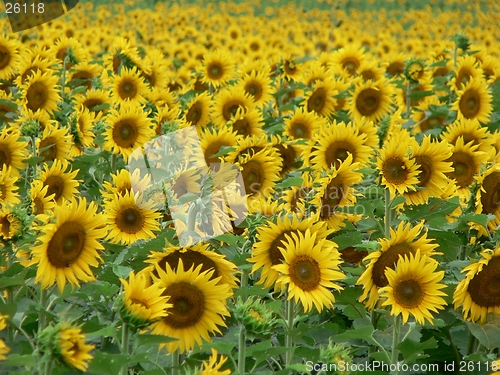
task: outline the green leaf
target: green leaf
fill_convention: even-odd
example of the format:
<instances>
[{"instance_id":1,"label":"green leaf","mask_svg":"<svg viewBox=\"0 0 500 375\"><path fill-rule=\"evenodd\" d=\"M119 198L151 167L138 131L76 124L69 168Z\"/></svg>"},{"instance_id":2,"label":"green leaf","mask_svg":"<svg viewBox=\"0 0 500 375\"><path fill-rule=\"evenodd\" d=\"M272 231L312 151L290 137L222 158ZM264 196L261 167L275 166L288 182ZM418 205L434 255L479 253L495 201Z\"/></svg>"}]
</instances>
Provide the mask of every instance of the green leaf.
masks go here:
<instances>
[{"instance_id":1,"label":"green leaf","mask_svg":"<svg viewBox=\"0 0 500 375\"><path fill-rule=\"evenodd\" d=\"M479 341L483 345L490 350L500 347L500 328L498 322L495 324L489 323L481 324L483 325L470 322L466 322L467 325L470 331Z\"/></svg>"},{"instance_id":2,"label":"green leaf","mask_svg":"<svg viewBox=\"0 0 500 375\"><path fill-rule=\"evenodd\" d=\"M460 204L458 195L448 200L443 200L435 198L429 200L428 204L409 207L405 212L407 217L408 217L408 221L431 220L431 219L441 217L452 213Z\"/></svg>"},{"instance_id":3,"label":"green leaf","mask_svg":"<svg viewBox=\"0 0 500 375\"><path fill-rule=\"evenodd\" d=\"M24 366L22 367L30 366L34 366L35 362L35 358L33 354L25 355L16 354L12 354L7 357L5 361L2 362L2 366L6 365L7 366Z\"/></svg>"},{"instance_id":4,"label":"green leaf","mask_svg":"<svg viewBox=\"0 0 500 375\"><path fill-rule=\"evenodd\" d=\"M113 354L101 351L96 351L93 360L90 362L88 372L93 373L110 375L114 375L118 374L123 366L130 364L148 361L147 354L128 355L122 354Z\"/></svg>"},{"instance_id":5,"label":"green leaf","mask_svg":"<svg viewBox=\"0 0 500 375\"><path fill-rule=\"evenodd\" d=\"M362 242L363 238L362 233L356 230L352 231L345 232L333 237L332 240L333 241L338 244L339 249L344 249L348 247L354 247L358 245Z\"/></svg>"},{"instance_id":6,"label":"green leaf","mask_svg":"<svg viewBox=\"0 0 500 375\"><path fill-rule=\"evenodd\" d=\"M137 345L138 347L146 345L152 345L156 346L160 344L169 342L177 340L177 339L161 335L156 335L145 334L141 335L137 335Z\"/></svg>"},{"instance_id":7,"label":"green leaf","mask_svg":"<svg viewBox=\"0 0 500 375\"><path fill-rule=\"evenodd\" d=\"M363 327L357 328L353 330L349 330L343 333L339 334L334 337L334 342L341 342L357 340L361 340L368 343L372 345L378 346L377 342L374 340L373 336L374 330L373 326L365 326Z\"/></svg>"},{"instance_id":8,"label":"green leaf","mask_svg":"<svg viewBox=\"0 0 500 375\"><path fill-rule=\"evenodd\" d=\"M303 182L303 179L300 177L291 177L286 179L280 183L279 182L276 186L276 188L287 188L297 186L297 187L301 187Z\"/></svg>"},{"instance_id":9,"label":"green leaf","mask_svg":"<svg viewBox=\"0 0 500 375\"><path fill-rule=\"evenodd\" d=\"M424 342L418 342L408 339L406 339L399 344L397 348L402 353L406 363L411 363L418 357L422 358L424 350L433 349L437 348L437 343L436 338L432 337ZM427 357L427 355L424 356Z\"/></svg>"},{"instance_id":10,"label":"green leaf","mask_svg":"<svg viewBox=\"0 0 500 375\"><path fill-rule=\"evenodd\" d=\"M115 335L116 331L116 327L114 326L106 326L106 327L93 332L88 333L85 335L89 338L102 337L112 337Z\"/></svg>"},{"instance_id":11,"label":"green leaf","mask_svg":"<svg viewBox=\"0 0 500 375\"><path fill-rule=\"evenodd\" d=\"M247 286L243 288L241 288L235 291L234 295L236 296L234 297L242 296L240 297L253 295L262 296L267 296L269 295L269 291L267 289L263 289L262 287L258 285L253 285L255 286Z\"/></svg>"}]
</instances>

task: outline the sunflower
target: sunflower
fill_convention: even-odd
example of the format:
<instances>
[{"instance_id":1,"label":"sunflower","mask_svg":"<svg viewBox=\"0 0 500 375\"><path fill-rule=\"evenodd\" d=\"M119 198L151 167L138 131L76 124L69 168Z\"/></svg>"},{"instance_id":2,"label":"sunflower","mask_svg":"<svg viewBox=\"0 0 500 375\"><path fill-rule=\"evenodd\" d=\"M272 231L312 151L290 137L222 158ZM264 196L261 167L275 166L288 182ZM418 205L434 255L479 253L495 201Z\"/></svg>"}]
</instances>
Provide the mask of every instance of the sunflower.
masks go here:
<instances>
[{"instance_id":1,"label":"sunflower","mask_svg":"<svg viewBox=\"0 0 500 375\"><path fill-rule=\"evenodd\" d=\"M181 248L179 247L165 247L162 252L152 251L148 258L145 262L153 265L151 272L155 277L159 277L157 267L167 272L167 263L171 269L176 273L180 258L186 269L197 268L201 265L201 272L210 271L214 271L210 279L218 279L220 283L226 284L233 289L237 287L237 280L234 275L237 271L236 266L231 262L227 260L225 256L209 249L209 245L200 243Z\"/></svg>"},{"instance_id":2,"label":"sunflower","mask_svg":"<svg viewBox=\"0 0 500 375\"><path fill-rule=\"evenodd\" d=\"M140 74L141 76L150 87L151 88L156 88L162 90L166 87L167 81L167 77L163 73L167 68L165 59L164 54L160 51L156 49L149 49L142 63L142 68Z\"/></svg>"},{"instance_id":3,"label":"sunflower","mask_svg":"<svg viewBox=\"0 0 500 375\"><path fill-rule=\"evenodd\" d=\"M314 112L306 111L304 107L298 107L292 115L284 120L285 127L284 134L292 139L311 139L318 129L324 126L325 119L319 116Z\"/></svg>"},{"instance_id":4,"label":"sunflower","mask_svg":"<svg viewBox=\"0 0 500 375\"><path fill-rule=\"evenodd\" d=\"M64 322L58 330L56 338L56 348L55 350L56 354L60 356L65 363L71 367L81 371L86 372L88 368L89 362L94 358L90 353L95 347L95 345L85 343L86 339L85 335L79 327L74 327Z\"/></svg>"},{"instance_id":5,"label":"sunflower","mask_svg":"<svg viewBox=\"0 0 500 375\"><path fill-rule=\"evenodd\" d=\"M339 93L335 85L335 81L331 79L329 79L322 81L316 81L313 85L311 90L305 97L305 102L306 108L308 112L314 112L319 115L326 117L334 114L337 103L335 96Z\"/></svg>"},{"instance_id":6,"label":"sunflower","mask_svg":"<svg viewBox=\"0 0 500 375\"><path fill-rule=\"evenodd\" d=\"M31 207L32 213L35 217L37 219L47 224L49 218L48 213L51 213L56 205L54 199L55 193L49 195L48 192L49 186L44 184L39 180L34 180L31 185L30 193Z\"/></svg>"},{"instance_id":7,"label":"sunflower","mask_svg":"<svg viewBox=\"0 0 500 375\"><path fill-rule=\"evenodd\" d=\"M365 60L365 52L363 48L354 44L350 44L341 48L333 53L331 59L332 68L338 69L345 78L350 79L356 75L360 66Z\"/></svg>"},{"instance_id":8,"label":"sunflower","mask_svg":"<svg viewBox=\"0 0 500 375\"><path fill-rule=\"evenodd\" d=\"M457 98L451 108L453 110L457 110L457 119L476 119L483 123L489 123L489 118L493 108L491 103L492 101L492 97L485 82L479 79L469 81L463 88L463 89L457 92Z\"/></svg>"},{"instance_id":9,"label":"sunflower","mask_svg":"<svg viewBox=\"0 0 500 375\"><path fill-rule=\"evenodd\" d=\"M279 175L281 168L281 160L272 158L269 154L264 151L261 151L252 155L243 155L236 164L240 169L245 187L245 191L249 198L254 199L260 196L267 196L271 194L273 187L280 177Z\"/></svg>"},{"instance_id":10,"label":"sunflower","mask_svg":"<svg viewBox=\"0 0 500 375\"><path fill-rule=\"evenodd\" d=\"M425 77L414 84L413 82L409 83L407 79L401 84L405 87L397 88L395 91L395 103L397 107L402 109L403 113L407 111L408 87L408 83L410 85L411 94L418 94L420 95L416 98L410 96L410 110L417 106L428 96L425 95L431 94L433 88L431 79L429 77Z\"/></svg>"},{"instance_id":11,"label":"sunflower","mask_svg":"<svg viewBox=\"0 0 500 375\"><path fill-rule=\"evenodd\" d=\"M41 283L41 287L45 289L57 283L59 289L62 294L67 281L73 285L80 285L79 281L90 282L95 279L90 266L97 267L101 258L98 251L105 249L97 240L106 236L105 219L102 214L98 214L96 204L91 201L87 208L86 198L82 198L60 206L56 206L54 210L55 222L47 224L40 228L42 234L39 238L39 244L32 248L32 259L28 265L37 265L35 283Z\"/></svg>"},{"instance_id":12,"label":"sunflower","mask_svg":"<svg viewBox=\"0 0 500 375\"><path fill-rule=\"evenodd\" d=\"M495 151L490 141L491 135L486 127L481 126L481 125L477 119L466 120L468 119L461 119L463 120L458 120L447 126L446 131L440 134L441 138L449 142L450 144L455 145L459 137L463 138L465 144L472 142L472 145L479 146L478 150L484 152L495 154Z\"/></svg>"},{"instance_id":13,"label":"sunflower","mask_svg":"<svg viewBox=\"0 0 500 375\"><path fill-rule=\"evenodd\" d=\"M288 299L294 298L296 303L300 301L306 313L312 309L313 304L320 313L324 307L331 308L335 299L330 289L340 290L344 288L333 282L345 278L339 267L341 262L340 255L334 242L324 239L316 240L317 235L308 229L303 233L291 233L285 246L280 248L283 259L283 264L274 265L272 268L281 274L275 284L283 288L287 285Z\"/></svg>"},{"instance_id":14,"label":"sunflower","mask_svg":"<svg viewBox=\"0 0 500 375\"><path fill-rule=\"evenodd\" d=\"M0 207L0 239L5 240L15 240L19 238L23 233L25 229L25 220L19 215L19 211L12 207Z\"/></svg>"},{"instance_id":15,"label":"sunflower","mask_svg":"<svg viewBox=\"0 0 500 375\"><path fill-rule=\"evenodd\" d=\"M226 83L233 78L234 72L234 65L232 59L232 57L222 50L218 50L211 52L205 52L203 59L202 82L212 85L214 88L218 88Z\"/></svg>"},{"instance_id":16,"label":"sunflower","mask_svg":"<svg viewBox=\"0 0 500 375\"><path fill-rule=\"evenodd\" d=\"M282 252L279 248L285 248L289 241L288 235L299 232L304 233L309 229L311 233L315 234L315 241L320 241L326 238L331 232L326 226L325 222L319 222L315 217L301 219L297 213L279 215L276 224L269 222L265 225L257 228L257 241L253 244L252 255L247 261L253 263L251 273L254 273L261 269L261 275L257 284L264 284L264 288L269 288L275 284L279 277L279 272L272 267L281 264L284 259ZM331 244L329 246L336 246Z\"/></svg>"},{"instance_id":17,"label":"sunflower","mask_svg":"<svg viewBox=\"0 0 500 375\"><path fill-rule=\"evenodd\" d=\"M44 187L47 186L46 197L54 194L53 200L59 205L63 204L63 200L67 200L71 201L78 192L79 181L75 179L79 170L71 171L67 171L70 166L69 162L66 160L62 160L56 159L51 166L45 164L40 174L39 180L41 181Z\"/></svg>"},{"instance_id":18,"label":"sunflower","mask_svg":"<svg viewBox=\"0 0 500 375\"><path fill-rule=\"evenodd\" d=\"M168 302L169 297L162 294L165 290L156 283L151 284L149 276L146 272L142 271L138 273L130 272L127 283L126 279L120 278L123 288L123 302L122 313L127 321L133 324L140 326L153 322L168 315L167 310L173 306Z\"/></svg>"},{"instance_id":19,"label":"sunflower","mask_svg":"<svg viewBox=\"0 0 500 375\"><path fill-rule=\"evenodd\" d=\"M0 36L0 79L4 80L8 80L16 73L18 69L18 65L20 61L20 53L19 53L21 46L19 42L9 37L2 33Z\"/></svg>"},{"instance_id":20,"label":"sunflower","mask_svg":"<svg viewBox=\"0 0 500 375\"><path fill-rule=\"evenodd\" d=\"M105 211L109 232L106 239L114 243L121 243L125 245L129 245L139 240L147 240L155 237L154 231L159 231L160 227L156 219L160 218L160 214L151 209L154 202L149 201L145 202L142 195L138 194L134 195L131 191L127 191L122 196L116 195L114 199L105 203Z\"/></svg>"},{"instance_id":21,"label":"sunflower","mask_svg":"<svg viewBox=\"0 0 500 375\"><path fill-rule=\"evenodd\" d=\"M386 62L383 64L385 68L385 73L390 77L398 77L403 75L406 64L406 60L408 60L408 58L404 53L401 52L397 53L392 53L387 57L385 59Z\"/></svg>"},{"instance_id":22,"label":"sunflower","mask_svg":"<svg viewBox=\"0 0 500 375\"><path fill-rule=\"evenodd\" d=\"M81 62L72 68L73 72L70 76L69 85L73 87L83 86L88 90L92 88L95 84L95 80L98 78L102 71L102 67L98 64L86 62Z\"/></svg>"},{"instance_id":23,"label":"sunflower","mask_svg":"<svg viewBox=\"0 0 500 375\"><path fill-rule=\"evenodd\" d=\"M21 200L19 198L19 193L16 191L20 188L16 184L18 181L18 176L12 173L12 167L10 166L3 165L0 170L0 207L13 206L21 203Z\"/></svg>"},{"instance_id":24,"label":"sunflower","mask_svg":"<svg viewBox=\"0 0 500 375\"><path fill-rule=\"evenodd\" d=\"M79 156L84 154L84 147L94 147L94 140L96 136L93 131L95 122L100 119L100 115L90 111L82 105L80 105L79 109L74 111L70 117L72 126L71 131L73 138L73 143L70 152L71 156Z\"/></svg>"},{"instance_id":25,"label":"sunflower","mask_svg":"<svg viewBox=\"0 0 500 375\"><path fill-rule=\"evenodd\" d=\"M393 86L386 80L383 78L377 81L356 81L355 83L354 92L349 100L348 106L350 116L356 121L360 121L364 116L366 120L378 121L389 112L391 104L391 97L393 93Z\"/></svg>"},{"instance_id":26,"label":"sunflower","mask_svg":"<svg viewBox=\"0 0 500 375\"><path fill-rule=\"evenodd\" d=\"M210 356L208 362L203 360L203 368L199 375L231 375L231 370L229 369L225 370L221 370L227 360L227 356L221 356L218 361L218 353L216 349L212 348L211 351L212 355Z\"/></svg>"},{"instance_id":27,"label":"sunflower","mask_svg":"<svg viewBox=\"0 0 500 375\"><path fill-rule=\"evenodd\" d=\"M306 203L311 200L311 195L318 189L318 185L326 180L325 178L321 179L314 179L314 175L313 175L308 171L304 171L301 175L302 181L301 186L292 186L290 189L283 191L282 196L283 199L286 203L286 207L289 212L298 213L301 217L306 214Z\"/></svg>"},{"instance_id":28,"label":"sunflower","mask_svg":"<svg viewBox=\"0 0 500 375\"><path fill-rule=\"evenodd\" d=\"M253 101L251 96L240 90L240 88L236 86L232 86L223 90L219 91L214 100L211 115L212 122L217 126L223 126L234 116L235 116L239 108L247 110L253 107Z\"/></svg>"},{"instance_id":29,"label":"sunflower","mask_svg":"<svg viewBox=\"0 0 500 375\"><path fill-rule=\"evenodd\" d=\"M268 156L274 158L278 157L277 152L271 145L268 140L267 135L258 136L240 137L237 138L237 144L234 150L232 150L224 156L224 162L235 163L245 157L249 155L251 156L260 152L260 151L264 151Z\"/></svg>"},{"instance_id":30,"label":"sunflower","mask_svg":"<svg viewBox=\"0 0 500 375\"><path fill-rule=\"evenodd\" d=\"M147 93L149 89L138 71L135 67L130 69L123 67L118 75L114 75L109 81L111 88L112 97L117 103L136 102L141 103L145 101L144 97Z\"/></svg>"},{"instance_id":31,"label":"sunflower","mask_svg":"<svg viewBox=\"0 0 500 375\"><path fill-rule=\"evenodd\" d=\"M271 79L266 72L262 70L256 71L255 70L251 72L244 75L239 79L238 84L247 94L251 96L256 107L261 108L267 104L273 99L272 95L274 90L271 83L272 83Z\"/></svg>"},{"instance_id":32,"label":"sunflower","mask_svg":"<svg viewBox=\"0 0 500 375\"><path fill-rule=\"evenodd\" d=\"M210 111L211 97L207 92L198 94L186 105L186 109L182 118L185 119L186 123L196 126L200 130L209 123L210 119Z\"/></svg>"},{"instance_id":33,"label":"sunflower","mask_svg":"<svg viewBox=\"0 0 500 375\"><path fill-rule=\"evenodd\" d=\"M68 129L66 127L60 128L52 122L45 127L41 136L36 142L36 146L38 151L38 155L42 158L44 162L49 162L58 159L60 160L69 159L69 156L72 143L71 137L68 133Z\"/></svg>"},{"instance_id":34,"label":"sunflower","mask_svg":"<svg viewBox=\"0 0 500 375\"><path fill-rule=\"evenodd\" d=\"M141 194L145 192L151 183L151 178L149 174L141 178L141 170L138 168L131 173L126 169L122 169L115 174L111 174L112 182L106 181L102 184L104 189L100 191L105 201L112 201L116 195L124 197L128 193L134 195L138 193Z\"/></svg>"},{"instance_id":35,"label":"sunflower","mask_svg":"<svg viewBox=\"0 0 500 375\"><path fill-rule=\"evenodd\" d=\"M455 78L454 76L449 83L453 89L458 90L462 90L464 86L468 84L470 81L479 79L483 77L483 72L479 66L474 56L469 55L460 56L457 60L457 66L455 74Z\"/></svg>"},{"instance_id":36,"label":"sunflower","mask_svg":"<svg viewBox=\"0 0 500 375\"><path fill-rule=\"evenodd\" d=\"M58 60L59 63L66 69L71 69L74 65L73 61L76 61L76 63L89 59L88 53L86 49L81 46L80 42L76 39L71 37L69 38L63 36L58 38L55 42L50 48L48 52L51 56Z\"/></svg>"},{"instance_id":37,"label":"sunflower","mask_svg":"<svg viewBox=\"0 0 500 375\"><path fill-rule=\"evenodd\" d=\"M175 178L170 181L165 181L165 189L172 193L173 200L177 201L182 197L187 194L192 194L199 195L203 186L201 181L206 173L200 173L200 170L193 168L194 169L181 170L174 173Z\"/></svg>"},{"instance_id":38,"label":"sunflower","mask_svg":"<svg viewBox=\"0 0 500 375\"><path fill-rule=\"evenodd\" d=\"M219 157L213 156L220 152L223 147L235 147L238 139L237 134L232 131L232 128L226 127L222 127L220 128L205 128L200 135L201 141L201 145L206 163L208 166L211 164L219 163Z\"/></svg>"},{"instance_id":39,"label":"sunflower","mask_svg":"<svg viewBox=\"0 0 500 375\"><path fill-rule=\"evenodd\" d=\"M365 59L357 69L357 74L365 81L371 80L373 81L377 81L382 78L383 78L384 74L384 69L379 66L378 62L374 61L366 61Z\"/></svg>"},{"instance_id":40,"label":"sunflower","mask_svg":"<svg viewBox=\"0 0 500 375\"><path fill-rule=\"evenodd\" d=\"M447 142L432 142L432 136L425 136L421 144L413 143L411 146L412 153L410 159L414 160L417 167L418 177L417 190L404 192L407 204L423 204L427 203L430 197L441 197L450 182L445 174L453 171L451 163L446 161L451 157L451 148Z\"/></svg>"},{"instance_id":41,"label":"sunflower","mask_svg":"<svg viewBox=\"0 0 500 375\"><path fill-rule=\"evenodd\" d=\"M365 145L367 136L359 133L359 130L354 127L351 123L347 124L334 121L333 124L322 127L313 139L313 149L303 157L308 160L315 170L328 169L333 167L337 167L351 154L354 162L364 166L369 161L371 154L371 149Z\"/></svg>"},{"instance_id":42,"label":"sunflower","mask_svg":"<svg viewBox=\"0 0 500 375\"><path fill-rule=\"evenodd\" d=\"M467 199L469 196L470 192L468 188L474 183L474 176L478 174L482 164L486 164L488 159L488 154L478 151L478 145L474 146L471 141L466 145L462 137L458 137L456 143L453 148L451 157L445 160L452 163L453 171L446 174L450 179L454 179L457 186L459 188L458 193L462 198Z\"/></svg>"},{"instance_id":43,"label":"sunflower","mask_svg":"<svg viewBox=\"0 0 500 375\"><path fill-rule=\"evenodd\" d=\"M493 232L500 224L500 164L497 163L489 168L477 178L477 184L479 185L479 189L477 190L475 199L476 203L476 213L481 214L491 214L496 216L488 221L488 229ZM480 234L488 235L483 230L480 230Z\"/></svg>"},{"instance_id":44,"label":"sunflower","mask_svg":"<svg viewBox=\"0 0 500 375\"><path fill-rule=\"evenodd\" d=\"M434 115L430 112L431 106L436 106L438 107L442 104L437 96L431 95L433 96L427 96L420 101L414 108L415 109L412 114L411 117L415 124L414 128L411 130L415 133L427 131L427 130L443 128L445 127L446 116L440 116Z\"/></svg>"},{"instance_id":45,"label":"sunflower","mask_svg":"<svg viewBox=\"0 0 500 375\"><path fill-rule=\"evenodd\" d=\"M369 309L373 309L377 303L379 296L379 289L389 285L386 273L386 269L394 269L400 256L404 256L410 254L415 254L419 249L421 255L430 257L436 254L434 251L439 245L431 243L432 239L427 239L427 233L425 232L419 237L424 228L424 223L422 222L412 228L410 223L401 222L395 230L390 228L390 239L381 238L378 242L382 249L370 253L364 260L370 262L356 283L358 285L363 285L363 292L359 299L361 301L368 299L365 304Z\"/></svg>"},{"instance_id":46,"label":"sunflower","mask_svg":"<svg viewBox=\"0 0 500 375\"><path fill-rule=\"evenodd\" d=\"M37 130L34 133L39 136L39 131L43 131L48 124L54 124L56 120L52 120L47 112L42 111L38 111L34 112L25 108L20 112L19 116L14 124L15 127L21 131L21 134L26 134L26 130L32 128L32 124L35 123L35 128L38 124Z\"/></svg>"},{"instance_id":47,"label":"sunflower","mask_svg":"<svg viewBox=\"0 0 500 375\"><path fill-rule=\"evenodd\" d=\"M437 261L428 258L424 255L420 256L420 249L415 252L403 255L399 255L399 259L396 264L395 269L387 268L385 271L385 275L388 281L388 286L381 288L379 292L382 298L385 298L381 305L384 306L391 306L391 315L402 315L402 323L406 324L410 314L414 317L417 322L423 325L426 319L433 325L433 317L431 312L437 312L444 309L447 303L442 297L447 295L441 289L446 288L446 284L440 283L444 276L444 271L435 271L438 265Z\"/></svg>"},{"instance_id":48,"label":"sunflower","mask_svg":"<svg viewBox=\"0 0 500 375\"><path fill-rule=\"evenodd\" d=\"M389 140L380 151L379 157L377 159L376 165L382 180L382 185L389 189L392 200L398 194L403 194L411 190L416 190L414 186L419 183L418 177L419 171L415 159L408 157L408 150L411 143L407 143L403 137L394 137Z\"/></svg>"},{"instance_id":49,"label":"sunflower","mask_svg":"<svg viewBox=\"0 0 500 375\"><path fill-rule=\"evenodd\" d=\"M113 109L105 119L107 125L107 129L104 133L105 139L104 148L116 154L121 154L126 162L134 150L142 146L150 140L154 133L151 119L147 117L147 113L138 105L131 102L129 103L123 103L118 110Z\"/></svg>"},{"instance_id":50,"label":"sunflower","mask_svg":"<svg viewBox=\"0 0 500 375\"><path fill-rule=\"evenodd\" d=\"M50 60L37 55L33 57L29 56L25 56L21 62L19 66L19 74L14 82L19 86L25 84L30 77L34 74L40 71L42 74L46 72L53 73L51 67L54 63Z\"/></svg>"},{"instance_id":51,"label":"sunflower","mask_svg":"<svg viewBox=\"0 0 500 375\"><path fill-rule=\"evenodd\" d=\"M77 105L82 105L86 107L90 111L99 114L105 113L106 111L103 107L111 104L110 91L106 90L96 89L92 89L85 92L85 93L76 97Z\"/></svg>"},{"instance_id":52,"label":"sunflower","mask_svg":"<svg viewBox=\"0 0 500 375\"><path fill-rule=\"evenodd\" d=\"M481 254L480 260L469 265L462 270L466 275L457 286L453 297L453 301L455 309L461 306L463 314L465 319L483 324L487 321L488 313L500 314L500 291L498 286L500 279L500 248L493 250L484 250Z\"/></svg>"},{"instance_id":53,"label":"sunflower","mask_svg":"<svg viewBox=\"0 0 500 375\"><path fill-rule=\"evenodd\" d=\"M10 350L10 348L8 347L3 339L0 339L0 361L6 360L8 354Z\"/></svg>"},{"instance_id":54,"label":"sunflower","mask_svg":"<svg viewBox=\"0 0 500 375\"><path fill-rule=\"evenodd\" d=\"M320 186L317 194L313 200L312 203L318 206L320 219L327 222L330 229L339 230L339 218L343 219L342 215L338 216L337 208L353 206L356 201L356 191L352 186L362 181L362 174L356 171L359 167L359 163L352 163L353 158L350 153L346 159L339 166L329 170L324 178L320 179Z\"/></svg>"},{"instance_id":55,"label":"sunflower","mask_svg":"<svg viewBox=\"0 0 500 375\"><path fill-rule=\"evenodd\" d=\"M51 113L58 109L58 103L61 99L58 90L57 84L60 78L51 72L46 72L42 74L42 72L38 71L28 78L25 84L21 85L22 92L20 100L20 105L34 112L40 110Z\"/></svg>"},{"instance_id":56,"label":"sunflower","mask_svg":"<svg viewBox=\"0 0 500 375\"><path fill-rule=\"evenodd\" d=\"M221 333L220 327L225 326L224 318L230 315L226 305L226 299L232 296L232 291L228 285L219 283L219 278L211 279L214 271L201 271L202 265L188 269L184 267L182 260L178 262L177 270L173 271L169 264L165 263L166 271L158 267L156 269L160 278L155 278L155 282L165 289L164 295L169 296L169 301L173 306L168 311L168 316L151 326L152 333L171 337L178 340L165 344L169 353L179 350L181 354L194 348L196 344L201 346L204 340L210 342L210 333Z\"/></svg>"},{"instance_id":57,"label":"sunflower","mask_svg":"<svg viewBox=\"0 0 500 375\"><path fill-rule=\"evenodd\" d=\"M13 122L14 118L19 115L19 106L14 102L12 92L6 93L4 91L0 91L0 124L4 124L9 125Z\"/></svg>"},{"instance_id":58,"label":"sunflower","mask_svg":"<svg viewBox=\"0 0 500 375\"><path fill-rule=\"evenodd\" d=\"M277 152L282 161L280 175L282 176L286 175L289 171L296 170L300 166L301 160L301 156L303 152L305 146L296 143L278 135L273 135L271 138L271 142L273 147Z\"/></svg>"},{"instance_id":59,"label":"sunflower","mask_svg":"<svg viewBox=\"0 0 500 375\"><path fill-rule=\"evenodd\" d=\"M239 108L236 113L229 122L233 130L237 135L242 136L262 136L266 134L262 127L264 123L264 119L260 111L255 108L251 108L245 112L242 108Z\"/></svg>"}]
</instances>

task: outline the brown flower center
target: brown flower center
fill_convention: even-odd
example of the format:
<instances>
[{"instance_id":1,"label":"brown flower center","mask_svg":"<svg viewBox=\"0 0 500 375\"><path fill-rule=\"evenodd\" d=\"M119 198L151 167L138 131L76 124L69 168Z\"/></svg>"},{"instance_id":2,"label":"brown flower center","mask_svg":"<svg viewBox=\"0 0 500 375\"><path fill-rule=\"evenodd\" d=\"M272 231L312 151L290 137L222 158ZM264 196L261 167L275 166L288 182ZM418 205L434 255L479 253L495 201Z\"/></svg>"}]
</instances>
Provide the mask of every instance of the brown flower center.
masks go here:
<instances>
[{"instance_id":1,"label":"brown flower center","mask_svg":"<svg viewBox=\"0 0 500 375\"><path fill-rule=\"evenodd\" d=\"M205 309L205 299L204 295L197 287L186 282L178 282L167 287L163 294L164 295L170 296L169 301L172 305L168 312L170 312L168 316L163 319L165 323L175 329L181 329L194 326L203 316Z\"/></svg>"},{"instance_id":2,"label":"brown flower center","mask_svg":"<svg viewBox=\"0 0 500 375\"><path fill-rule=\"evenodd\" d=\"M373 88L368 88L361 91L356 99L356 107L358 111L364 116L371 116L379 109L380 105L381 96L379 91Z\"/></svg>"},{"instance_id":3,"label":"brown flower center","mask_svg":"<svg viewBox=\"0 0 500 375\"><path fill-rule=\"evenodd\" d=\"M289 276L292 282L304 291L308 292L316 289L321 281L321 271L317 261L309 256L301 254L295 257L292 261L289 266Z\"/></svg>"},{"instance_id":4,"label":"brown flower center","mask_svg":"<svg viewBox=\"0 0 500 375\"><path fill-rule=\"evenodd\" d=\"M481 307L500 307L500 256L496 256L491 258L487 265L484 266L482 270L471 279L467 290L471 297L472 301Z\"/></svg>"},{"instance_id":5,"label":"brown flower center","mask_svg":"<svg viewBox=\"0 0 500 375\"><path fill-rule=\"evenodd\" d=\"M423 300L424 294L420 284L418 281L411 279L409 280L402 281L397 284L394 290L394 298L398 304L404 307L409 309L418 307Z\"/></svg>"},{"instance_id":6,"label":"brown flower center","mask_svg":"<svg viewBox=\"0 0 500 375\"><path fill-rule=\"evenodd\" d=\"M86 233L85 228L80 223L73 221L69 221L62 224L53 235L47 246L47 256L50 263L57 268L61 268L70 267L79 257L83 250L85 245Z\"/></svg>"}]
</instances>

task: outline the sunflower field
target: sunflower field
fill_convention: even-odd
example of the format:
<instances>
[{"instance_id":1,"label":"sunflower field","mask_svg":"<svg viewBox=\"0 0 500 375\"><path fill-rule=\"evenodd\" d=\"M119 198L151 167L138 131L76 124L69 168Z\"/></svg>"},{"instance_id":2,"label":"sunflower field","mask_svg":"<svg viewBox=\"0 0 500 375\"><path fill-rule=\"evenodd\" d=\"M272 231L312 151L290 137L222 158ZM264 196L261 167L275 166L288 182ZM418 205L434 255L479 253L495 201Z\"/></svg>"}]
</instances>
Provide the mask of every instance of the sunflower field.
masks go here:
<instances>
[{"instance_id":1,"label":"sunflower field","mask_svg":"<svg viewBox=\"0 0 500 375\"><path fill-rule=\"evenodd\" d=\"M500 374L500 30L500 4L493 1L326 0L268 1L82 1L63 16L17 33L6 14L12 3L1 4L0 63L0 374L14 375L93 375L308 374Z\"/></svg>"}]
</instances>

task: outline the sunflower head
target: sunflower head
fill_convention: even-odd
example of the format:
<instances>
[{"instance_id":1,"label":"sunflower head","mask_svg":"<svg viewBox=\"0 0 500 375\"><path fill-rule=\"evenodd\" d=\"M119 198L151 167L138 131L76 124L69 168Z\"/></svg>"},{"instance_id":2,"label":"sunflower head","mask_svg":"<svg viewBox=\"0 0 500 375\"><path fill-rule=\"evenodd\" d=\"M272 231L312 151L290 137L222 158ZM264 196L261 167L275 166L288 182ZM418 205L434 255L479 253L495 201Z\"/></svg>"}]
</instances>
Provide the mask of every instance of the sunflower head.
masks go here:
<instances>
[{"instance_id":1,"label":"sunflower head","mask_svg":"<svg viewBox=\"0 0 500 375\"><path fill-rule=\"evenodd\" d=\"M124 291L121 302L120 312L124 320L136 328L145 327L154 322L166 316L168 308L173 307L168 302L168 296L163 295L164 289L157 284L151 284L149 273L142 271L136 274L133 272L129 273L128 281L120 278Z\"/></svg>"},{"instance_id":2,"label":"sunflower head","mask_svg":"<svg viewBox=\"0 0 500 375\"><path fill-rule=\"evenodd\" d=\"M258 337L264 338L272 336L273 328L277 322L272 311L269 308L269 307L255 296L252 296L244 301L240 298L237 299L233 314L234 317L245 326L248 337L251 339Z\"/></svg>"}]
</instances>

